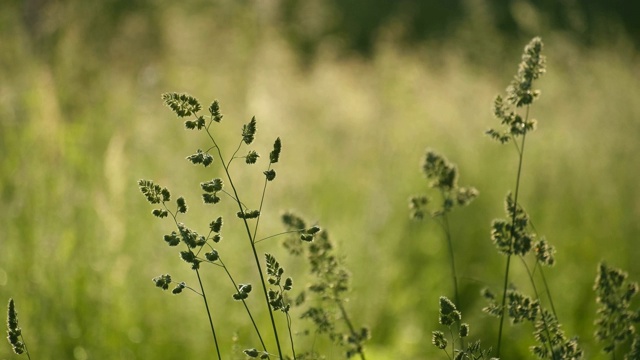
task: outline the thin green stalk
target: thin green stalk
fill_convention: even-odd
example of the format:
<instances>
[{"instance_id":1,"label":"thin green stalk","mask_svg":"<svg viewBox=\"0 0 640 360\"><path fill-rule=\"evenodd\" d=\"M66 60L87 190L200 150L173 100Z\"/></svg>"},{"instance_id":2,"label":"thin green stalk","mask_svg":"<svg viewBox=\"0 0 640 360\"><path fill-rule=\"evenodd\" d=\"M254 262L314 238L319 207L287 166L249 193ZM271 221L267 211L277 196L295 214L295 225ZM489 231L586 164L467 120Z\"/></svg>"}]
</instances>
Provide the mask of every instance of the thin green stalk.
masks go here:
<instances>
[{"instance_id":1,"label":"thin green stalk","mask_svg":"<svg viewBox=\"0 0 640 360\"><path fill-rule=\"evenodd\" d=\"M299 233L305 229L299 229L297 230L292 230L286 231L268 236L254 241L255 244L275 237L284 235L292 233Z\"/></svg>"},{"instance_id":2,"label":"thin green stalk","mask_svg":"<svg viewBox=\"0 0 640 360\"><path fill-rule=\"evenodd\" d=\"M453 283L454 297L456 306L460 307L460 300L458 286L458 281L456 268L455 264L455 260L453 244L447 215L446 213L442 215L443 220L442 225L446 238L448 246L449 255L451 267L451 271Z\"/></svg>"},{"instance_id":3,"label":"thin green stalk","mask_svg":"<svg viewBox=\"0 0 640 360\"><path fill-rule=\"evenodd\" d=\"M292 322L290 314L287 312L286 311L286 316L288 331L291 347L293 358L294 360L296 359L296 355L293 337L292 332Z\"/></svg>"},{"instance_id":4,"label":"thin green stalk","mask_svg":"<svg viewBox=\"0 0 640 360\"><path fill-rule=\"evenodd\" d=\"M263 189L262 191L260 204L258 209L261 214L263 206L268 182L267 178L264 181ZM253 237L254 241L257 237L257 234L258 228L260 221L260 217L256 218L256 223L254 229ZM271 164L269 164L268 170L272 169L271 168Z\"/></svg>"},{"instance_id":5,"label":"thin green stalk","mask_svg":"<svg viewBox=\"0 0 640 360\"><path fill-rule=\"evenodd\" d=\"M452 277L453 282L454 296L456 306L460 309L460 300L458 286L458 281L455 263L454 249L448 219L446 211L442 216L443 221L441 223L444 230L448 246ZM460 341L461 348L464 349L464 340L461 336ZM458 324L457 326L459 331L460 324Z\"/></svg>"},{"instance_id":6,"label":"thin green stalk","mask_svg":"<svg viewBox=\"0 0 640 360\"><path fill-rule=\"evenodd\" d=\"M511 256L507 254L507 260L505 273L503 285L503 293L501 309L500 320L498 339L497 352L497 357L500 358L501 343L504 319L505 306L506 302L506 291L508 284L508 277L509 273Z\"/></svg>"},{"instance_id":7,"label":"thin green stalk","mask_svg":"<svg viewBox=\"0 0 640 360\"><path fill-rule=\"evenodd\" d=\"M550 289L547 283L545 275L542 267L540 267L540 272L545 288L550 305L555 318L558 319L558 317L555 308L550 291Z\"/></svg>"},{"instance_id":8,"label":"thin green stalk","mask_svg":"<svg viewBox=\"0 0 640 360\"><path fill-rule=\"evenodd\" d=\"M30 359L30 354L27 347L26 343L22 334L20 334L20 337L22 341L24 348L26 354L28 359L30 360L31 358Z\"/></svg>"},{"instance_id":9,"label":"thin green stalk","mask_svg":"<svg viewBox=\"0 0 640 360\"><path fill-rule=\"evenodd\" d=\"M248 307L245 300L241 299L242 302L245 308L255 330L261 344L262 348L266 351L267 351L267 349L260 332L258 328L257 324L254 319L251 312ZM223 268L227 274L232 283L233 283L234 289L238 289L238 286L227 268L223 263L221 258L218 259L218 260Z\"/></svg>"},{"instance_id":10,"label":"thin green stalk","mask_svg":"<svg viewBox=\"0 0 640 360\"><path fill-rule=\"evenodd\" d=\"M248 224L247 219L243 218L243 221L254 257L260 278L263 291L271 322L278 351L279 358L283 359L281 347L273 312L269 303L268 293L264 276L253 238L251 231ZM244 209L236 188L230 175L228 165L221 161L230 185L232 188L234 196L239 207L239 212L244 212ZM207 133L215 146L220 159L224 159L221 152L220 148L215 141L209 130L207 128Z\"/></svg>"},{"instance_id":11,"label":"thin green stalk","mask_svg":"<svg viewBox=\"0 0 640 360\"><path fill-rule=\"evenodd\" d=\"M342 318L345 322L351 334L354 338L359 339L359 336L356 332L354 327L342 303L339 299L335 299L337 305L340 310L342 317ZM360 346L358 350L358 352L361 360L366 360L366 358L363 350Z\"/></svg>"},{"instance_id":12,"label":"thin green stalk","mask_svg":"<svg viewBox=\"0 0 640 360\"><path fill-rule=\"evenodd\" d=\"M445 212L442 216L442 221L440 224L447 240L447 244L449 249L449 262L451 265L451 275L453 282L453 290L454 298L456 306L460 307L460 297L458 293L458 276L456 272L456 266L455 257L453 249L453 241L451 238L451 230L449 226L449 220Z\"/></svg>"},{"instance_id":13,"label":"thin green stalk","mask_svg":"<svg viewBox=\"0 0 640 360\"><path fill-rule=\"evenodd\" d=\"M498 336L497 355L498 359L500 357L501 345L505 313L506 298L509 276L511 257L511 253L513 250L514 228L513 224L515 223L516 211L513 211L511 222L510 241L509 239L510 247L509 252L507 255L507 260L503 285L503 290L501 310L499 332ZM518 152L519 156L518 167L515 192L514 197L514 203L516 207L518 203L519 190L521 175L523 160L525 140L526 138L526 132L522 136L522 142ZM528 119L529 106L527 106L527 110L526 119Z\"/></svg>"},{"instance_id":14,"label":"thin green stalk","mask_svg":"<svg viewBox=\"0 0 640 360\"><path fill-rule=\"evenodd\" d=\"M222 360L221 356L214 327L212 319L210 312L208 303L207 299L201 279L198 269L195 269L196 272L199 284L201 289L204 302L207 313L209 320L210 325L213 336L217 354L219 360Z\"/></svg>"}]
</instances>

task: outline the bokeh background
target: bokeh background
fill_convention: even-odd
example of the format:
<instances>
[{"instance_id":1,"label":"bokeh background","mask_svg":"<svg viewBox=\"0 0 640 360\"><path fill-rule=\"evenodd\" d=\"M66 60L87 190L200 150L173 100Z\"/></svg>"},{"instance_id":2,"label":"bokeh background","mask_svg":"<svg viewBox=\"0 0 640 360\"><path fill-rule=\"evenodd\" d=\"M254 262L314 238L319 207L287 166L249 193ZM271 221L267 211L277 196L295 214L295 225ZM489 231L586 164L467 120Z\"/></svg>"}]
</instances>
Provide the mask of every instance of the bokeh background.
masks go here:
<instances>
[{"instance_id":1,"label":"bokeh background","mask_svg":"<svg viewBox=\"0 0 640 360\"><path fill-rule=\"evenodd\" d=\"M220 176L218 168L200 169L183 160L207 141L184 127L160 101L161 92L190 92L205 104L219 98L225 117L218 133L223 144L234 146L242 124L255 115L259 125L256 147L265 156L277 135L284 142L277 180L268 188L261 234L280 232L279 214L291 208L329 230L353 277L348 306L355 322L369 326L373 336L367 347L368 359L444 358L430 343L431 331L437 329L437 297L452 294L442 231L435 223L410 221L407 198L427 190L419 165L427 146L439 151L459 166L461 185L475 185L482 195L470 206L452 214L451 219L463 295L463 318L471 324L471 336L491 346L496 342L498 320L482 315L481 287L500 288L505 261L488 239L490 220L503 216L503 197L514 186L517 161L514 147L497 145L482 133L498 124L491 114L492 98L503 91L515 72L523 46L536 34L544 39L549 71L538 83L543 95L531 109L540 126L527 140L521 200L541 234L557 247L557 265L546 274L566 334L579 336L589 359L602 356L592 337L595 302L592 288L599 260L628 270L632 279L640 280L640 189L638 185L640 141L640 29L638 4L627 1L446 1L323 0L132 1L10 0L0 2L0 302L16 299L20 322L34 359L201 359L214 357L207 321L199 299L189 294L174 297L155 288L150 278L166 272L193 284L194 274L162 240L172 223L154 219L135 182L147 177L186 197L192 211L184 221L203 232L212 217L229 212L222 245L240 281L255 282L241 234L234 233L233 209L203 207L199 202L199 182ZM230 299L232 291L222 272L211 269L205 276L223 346L230 350L234 333L240 348L256 346L242 309ZM504 359L529 358L530 326L509 327ZM254 202L262 184L262 167L235 169L240 186ZM276 239L260 248L278 255L300 285L305 284L304 265L286 257ZM321 339L299 339L334 360L343 352ZM512 277L524 292L531 289L517 262ZM7 343L0 346L1 359L15 359ZM264 319L258 297L254 298L257 316Z\"/></svg>"}]
</instances>

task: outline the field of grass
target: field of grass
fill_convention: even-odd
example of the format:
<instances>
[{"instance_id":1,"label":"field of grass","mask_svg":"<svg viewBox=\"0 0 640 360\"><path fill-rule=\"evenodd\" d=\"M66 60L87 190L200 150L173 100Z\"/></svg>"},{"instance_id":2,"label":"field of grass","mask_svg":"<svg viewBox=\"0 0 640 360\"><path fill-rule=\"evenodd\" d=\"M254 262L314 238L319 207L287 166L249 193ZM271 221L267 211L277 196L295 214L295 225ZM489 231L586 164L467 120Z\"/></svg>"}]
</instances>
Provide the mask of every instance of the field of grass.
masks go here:
<instances>
[{"instance_id":1,"label":"field of grass","mask_svg":"<svg viewBox=\"0 0 640 360\"><path fill-rule=\"evenodd\" d=\"M15 298L23 331L34 359L198 359L214 357L209 331L200 300L188 294L172 297L155 288L150 278L166 272L193 282L193 272L162 242L162 235L172 230L169 223L155 220L135 183L141 178L153 179L190 200L189 223L207 225L212 211L198 204L200 182L220 175L190 165L183 159L207 142L186 131L159 99L162 92L189 92L207 104L214 98L220 100L230 147L243 126L254 114L258 120L257 146L265 154L278 135L284 144L277 179L267 192L262 234L281 232L280 213L291 208L329 230L352 274L353 288L348 305L354 320L371 328L368 359L436 358L443 355L431 344L431 331L437 328L438 296L452 294L445 245L439 226L409 220L408 198L427 189L419 165L426 147L437 149L459 166L461 184L476 186L481 196L469 206L453 213L450 219L456 246L464 318L486 345L496 342L498 320L482 314L481 287L500 289L505 259L495 251L489 236L491 219L503 216L503 197L515 185L516 153L490 140L482 132L498 125L490 112L494 96L502 92L515 72L525 38L515 47L479 24L470 24L448 42L426 44L408 49L395 45L392 34L381 37L371 60L337 53L329 42L311 65L302 66L263 9L224 4L213 8L164 4L146 17L132 11L109 35L92 34L92 19L83 18L81 9L60 5L58 30L46 40L33 40L16 4L6 4L0 13L0 229L0 302ZM548 60L548 73L538 82L543 94L531 111L539 127L528 139L520 202L529 211L539 233L557 247L557 265L546 272L559 316L568 335L578 335L588 358L601 358L600 347L593 341L595 298L592 288L599 260L629 271L631 279L640 280L640 189L637 178L640 173L640 60L624 38L608 39L588 49L575 44L568 35L540 31ZM252 334L220 271L205 274L205 282L212 290L214 319L223 332L221 343L229 349L235 333L244 349ZM507 328L504 359L528 358L532 331L526 325ZM250 194L260 194L261 172L238 170L239 185ZM263 245L294 273L304 265L287 259L277 241ZM320 339L306 342L332 359L341 357L341 350ZM229 250L242 252L244 245L231 230L224 237ZM254 278L247 264L235 263L237 273ZM0 359L14 359L7 344L0 346ZM525 284L523 270L515 267L514 281Z\"/></svg>"}]
</instances>

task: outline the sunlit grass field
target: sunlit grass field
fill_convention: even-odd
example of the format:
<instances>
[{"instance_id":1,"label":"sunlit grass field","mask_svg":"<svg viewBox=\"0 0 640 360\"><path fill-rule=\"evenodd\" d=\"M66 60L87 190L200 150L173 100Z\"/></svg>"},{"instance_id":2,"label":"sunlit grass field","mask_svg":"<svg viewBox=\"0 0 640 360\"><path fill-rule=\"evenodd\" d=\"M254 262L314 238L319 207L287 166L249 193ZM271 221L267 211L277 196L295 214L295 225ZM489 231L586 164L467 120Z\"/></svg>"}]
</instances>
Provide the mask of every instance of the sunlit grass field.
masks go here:
<instances>
[{"instance_id":1,"label":"sunlit grass field","mask_svg":"<svg viewBox=\"0 0 640 360\"><path fill-rule=\"evenodd\" d=\"M70 6L59 10L66 19L52 43L34 41L23 24L17 6L8 4L0 12L0 278L0 303L15 298L24 335L34 359L213 359L213 349L202 303L194 295L171 296L155 288L150 278L167 272L191 282L194 274L162 240L172 223L156 220L136 185L138 178L153 179L190 201L189 223L206 225L216 215L199 203L199 183L220 175L216 171L192 166L183 159L207 142L188 131L161 102L161 92L188 92L206 103L218 98L222 108L225 145L233 147L242 125L255 115L258 121L257 146L266 154L277 135L284 143L277 180L268 188L261 232L264 236L284 230L278 216L291 208L329 230L353 275L349 306L355 320L370 327L373 336L366 350L369 359L431 359L443 356L431 343L431 331L437 328L438 297L452 292L443 234L435 223L416 223L409 219L408 198L427 189L419 165L426 147L435 148L459 166L461 184L476 186L481 197L451 216L463 301L462 312L475 337L494 345L499 321L482 314L481 287L500 288L506 259L495 251L489 236L491 219L503 216L503 196L514 187L517 156L511 145L498 145L482 133L497 124L491 113L492 98L503 91L516 70L525 37L517 47L475 23L446 41L405 48L395 43L392 30L380 39L372 59L337 52L330 42L321 48L314 63L304 65L279 33L277 23L256 9L225 4L217 7L165 5L146 17L134 12L107 36L97 36L81 11ZM539 128L527 139L520 203L528 210L538 232L558 248L556 267L546 272L559 317L569 336L578 335L588 358L601 358L600 347L592 340L595 299L592 289L598 262L603 259L640 280L640 188L637 183L640 172L640 60L624 38L607 39L590 48L581 47L564 34L540 30L548 60L548 72L538 83L543 95L531 109ZM226 350L236 334L240 349L252 346L252 333L221 272L203 272L213 298L212 312ZM507 328L504 359L530 358L531 329L525 325ZM240 185L257 203L262 184L261 171L237 168ZM319 338L300 340L334 360L341 357L342 350ZM275 238L259 249L280 254L283 267L304 272L304 264L288 260ZM231 231L224 234L226 251L246 252L245 239ZM235 271L253 279L250 264L234 263ZM1 359L15 359L7 343L0 347ZM515 266L514 283L525 274ZM294 327L309 325L294 318Z\"/></svg>"}]
</instances>

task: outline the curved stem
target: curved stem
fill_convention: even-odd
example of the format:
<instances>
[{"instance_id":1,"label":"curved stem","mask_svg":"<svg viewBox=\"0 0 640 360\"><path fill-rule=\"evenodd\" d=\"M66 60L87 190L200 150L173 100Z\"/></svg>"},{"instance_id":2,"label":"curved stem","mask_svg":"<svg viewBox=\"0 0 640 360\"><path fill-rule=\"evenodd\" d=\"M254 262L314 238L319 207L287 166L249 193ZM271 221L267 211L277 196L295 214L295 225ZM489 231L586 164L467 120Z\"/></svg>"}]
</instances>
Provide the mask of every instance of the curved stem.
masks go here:
<instances>
[{"instance_id":1,"label":"curved stem","mask_svg":"<svg viewBox=\"0 0 640 360\"><path fill-rule=\"evenodd\" d=\"M255 240L254 243L256 244L263 241L279 236L288 234L293 233L299 233L305 229L300 229L298 230L291 230L282 232L265 237L258 240Z\"/></svg>"}]
</instances>

